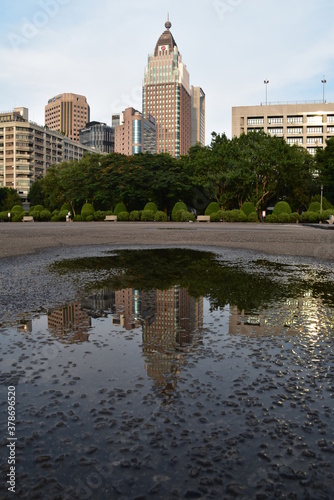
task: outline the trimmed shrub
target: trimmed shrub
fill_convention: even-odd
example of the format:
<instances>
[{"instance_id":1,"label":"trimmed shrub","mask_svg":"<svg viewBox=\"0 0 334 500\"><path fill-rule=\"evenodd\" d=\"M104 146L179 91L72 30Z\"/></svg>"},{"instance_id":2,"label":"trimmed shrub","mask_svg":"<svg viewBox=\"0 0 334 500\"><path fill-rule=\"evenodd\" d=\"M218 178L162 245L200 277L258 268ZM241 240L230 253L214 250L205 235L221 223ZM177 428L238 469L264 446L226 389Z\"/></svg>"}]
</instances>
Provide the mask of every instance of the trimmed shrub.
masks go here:
<instances>
[{"instance_id":1,"label":"trimmed shrub","mask_svg":"<svg viewBox=\"0 0 334 500\"><path fill-rule=\"evenodd\" d=\"M211 214L217 213L220 209L220 207L218 203L216 202L211 202L207 207L205 211L205 215L210 216L211 216Z\"/></svg>"},{"instance_id":2,"label":"trimmed shrub","mask_svg":"<svg viewBox=\"0 0 334 500\"><path fill-rule=\"evenodd\" d=\"M279 213L281 214L277 215L278 221L280 223L289 223L290 221L290 214L286 213Z\"/></svg>"},{"instance_id":3,"label":"trimmed shrub","mask_svg":"<svg viewBox=\"0 0 334 500\"><path fill-rule=\"evenodd\" d=\"M290 214L290 223L295 223L299 221L300 215L296 212L294 212Z\"/></svg>"},{"instance_id":4,"label":"trimmed shrub","mask_svg":"<svg viewBox=\"0 0 334 500\"><path fill-rule=\"evenodd\" d=\"M105 215L106 215L104 211L98 211L94 212L94 220L97 221L104 221Z\"/></svg>"},{"instance_id":5,"label":"trimmed shrub","mask_svg":"<svg viewBox=\"0 0 334 500\"><path fill-rule=\"evenodd\" d=\"M60 211L62 211L66 210L67 212L72 211L72 209L69 203L64 203L60 209Z\"/></svg>"},{"instance_id":6,"label":"trimmed shrub","mask_svg":"<svg viewBox=\"0 0 334 500\"><path fill-rule=\"evenodd\" d=\"M0 212L0 220L4 222L8 222L8 211L4 211Z\"/></svg>"},{"instance_id":7,"label":"trimmed shrub","mask_svg":"<svg viewBox=\"0 0 334 500\"><path fill-rule=\"evenodd\" d=\"M16 215L23 213L24 213L24 210L22 206L20 205L14 205L10 211L11 214ZM7 215L8 217L8 214Z\"/></svg>"},{"instance_id":8,"label":"trimmed shrub","mask_svg":"<svg viewBox=\"0 0 334 500\"><path fill-rule=\"evenodd\" d=\"M125 211L121 212L117 215L117 220L120 221L129 221L129 212Z\"/></svg>"},{"instance_id":9,"label":"trimmed shrub","mask_svg":"<svg viewBox=\"0 0 334 500\"><path fill-rule=\"evenodd\" d=\"M37 205L32 207L31 206L29 213L29 215L33 215L32 211L33 212L40 212L44 210L44 207L41 205Z\"/></svg>"},{"instance_id":10,"label":"trimmed shrub","mask_svg":"<svg viewBox=\"0 0 334 500\"><path fill-rule=\"evenodd\" d=\"M233 210L224 212L224 220L227 222L247 222L248 219L246 215L243 211L236 209Z\"/></svg>"},{"instance_id":11,"label":"trimmed shrub","mask_svg":"<svg viewBox=\"0 0 334 500\"><path fill-rule=\"evenodd\" d=\"M256 210L254 204L251 202L244 202L241 207L241 210L248 216L252 213L256 213Z\"/></svg>"},{"instance_id":12,"label":"trimmed shrub","mask_svg":"<svg viewBox=\"0 0 334 500\"><path fill-rule=\"evenodd\" d=\"M154 215L155 215L153 211L149 210L143 210L141 214L141 221L154 221Z\"/></svg>"},{"instance_id":13,"label":"trimmed shrub","mask_svg":"<svg viewBox=\"0 0 334 500\"><path fill-rule=\"evenodd\" d=\"M331 203L327 200L325 196L323 196L322 199L322 209L325 210L332 209L333 207ZM321 201L321 195L319 194L317 195L312 196L311 202L319 202L319 206ZM319 207L319 212L320 210L320 206ZM310 211L310 208L307 210Z\"/></svg>"},{"instance_id":14,"label":"trimmed shrub","mask_svg":"<svg viewBox=\"0 0 334 500\"><path fill-rule=\"evenodd\" d=\"M265 221L267 223L277 223L278 221L278 216L274 214L270 214L266 216Z\"/></svg>"},{"instance_id":15,"label":"trimmed shrub","mask_svg":"<svg viewBox=\"0 0 334 500\"><path fill-rule=\"evenodd\" d=\"M117 204L114 210L113 214L118 216L120 212L127 212L127 208L123 202L121 202Z\"/></svg>"},{"instance_id":16,"label":"trimmed shrub","mask_svg":"<svg viewBox=\"0 0 334 500\"><path fill-rule=\"evenodd\" d=\"M154 221L159 222L167 222L167 214L165 212L161 211L156 211L154 217Z\"/></svg>"},{"instance_id":17,"label":"trimmed shrub","mask_svg":"<svg viewBox=\"0 0 334 500\"><path fill-rule=\"evenodd\" d=\"M257 211L253 211L249 213L247 217L247 221L250 222L254 223L258 222L258 216L256 212Z\"/></svg>"},{"instance_id":18,"label":"trimmed shrub","mask_svg":"<svg viewBox=\"0 0 334 500\"><path fill-rule=\"evenodd\" d=\"M52 216L51 212L49 210L45 209L39 213L39 220L42 221L47 222L51 220Z\"/></svg>"},{"instance_id":19,"label":"trimmed shrub","mask_svg":"<svg viewBox=\"0 0 334 500\"><path fill-rule=\"evenodd\" d=\"M174 206L172 212L172 221L176 221L176 214L177 212L182 210L187 212L187 206L182 202L177 202Z\"/></svg>"},{"instance_id":20,"label":"trimmed shrub","mask_svg":"<svg viewBox=\"0 0 334 500\"><path fill-rule=\"evenodd\" d=\"M186 210L180 210L176 212L175 217L175 221L178 222L187 222L191 221L193 222L195 221L195 217L194 214L191 213Z\"/></svg>"},{"instance_id":21,"label":"trimmed shrub","mask_svg":"<svg viewBox=\"0 0 334 500\"><path fill-rule=\"evenodd\" d=\"M62 222L66 221L66 217L68 212L67 210L62 210L64 211L60 211L57 215L52 216L51 221L52 222Z\"/></svg>"},{"instance_id":22,"label":"trimmed shrub","mask_svg":"<svg viewBox=\"0 0 334 500\"><path fill-rule=\"evenodd\" d=\"M213 222L220 222L222 218L222 214L221 216L222 211L220 210L216 212L211 214L210 217L210 221Z\"/></svg>"},{"instance_id":23,"label":"trimmed shrub","mask_svg":"<svg viewBox=\"0 0 334 500\"><path fill-rule=\"evenodd\" d=\"M321 206L320 202L314 201L315 202L311 202L309 206L307 211L310 212L319 212L320 214L320 210Z\"/></svg>"},{"instance_id":24,"label":"trimmed shrub","mask_svg":"<svg viewBox=\"0 0 334 500\"><path fill-rule=\"evenodd\" d=\"M21 222L23 218L24 214L24 211L23 211L19 213L14 213L11 218L11 221L14 222Z\"/></svg>"},{"instance_id":25,"label":"trimmed shrub","mask_svg":"<svg viewBox=\"0 0 334 500\"><path fill-rule=\"evenodd\" d=\"M321 222L324 222L328 220L330 216L330 215L334 215L334 209L332 208L327 210L326 210L322 212L322 214L319 213L319 218Z\"/></svg>"},{"instance_id":26,"label":"trimmed shrub","mask_svg":"<svg viewBox=\"0 0 334 500\"><path fill-rule=\"evenodd\" d=\"M139 221L140 219L140 211L136 210L134 211L132 211L129 215L129 220L132 221Z\"/></svg>"},{"instance_id":27,"label":"trimmed shrub","mask_svg":"<svg viewBox=\"0 0 334 500\"><path fill-rule=\"evenodd\" d=\"M82 220L82 219L81 215L77 215L72 219L76 222L81 222Z\"/></svg>"},{"instance_id":28,"label":"trimmed shrub","mask_svg":"<svg viewBox=\"0 0 334 500\"><path fill-rule=\"evenodd\" d=\"M94 221L94 216L93 214L91 215L86 216L86 219L84 219L88 222Z\"/></svg>"},{"instance_id":29,"label":"trimmed shrub","mask_svg":"<svg viewBox=\"0 0 334 500\"><path fill-rule=\"evenodd\" d=\"M155 214L158 210L158 209L157 205L153 202L149 202L145 205L144 210L144 211L149 210L149 211L153 211Z\"/></svg>"},{"instance_id":30,"label":"trimmed shrub","mask_svg":"<svg viewBox=\"0 0 334 500\"><path fill-rule=\"evenodd\" d=\"M280 214L284 213L291 214L291 208L289 204L287 202L283 201L280 201L276 203L276 204L273 211L273 214L278 216Z\"/></svg>"},{"instance_id":31,"label":"trimmed shrub","mask_svg":"<svg viewBox=\"0 0 334 500\"><path fill-rule=\"evenodd\" d=\"M59 210L57 209L56 209L52 212L52 216L58 215L59 214Z\"/></svg>"},{"instance_id":32,"label":"trimmed shrub","mask_svg":"<svg viewBox=\"0 0 334 500\"><path fill-rule=\"evenodd\" d=\"M83 221L86 220L93 220L94 214L94 208L92 204L90 203L85 203L82 208L81 211L81 216ZM65 213L66 211L65 217L65 219L68 212L68 210L65 210L60 212L61 213ZM90 219L86 219L91 216L92 218Z\"/></svg>"},{"instance_id":33,"label":"trimmed shrub","mask_svg":"<svg viewBox=\"0 0 334 500\"><path fill-rule=\"evenodd\" d=\"M307 212L303 212L300 217L301 222L306 223L315 223L319 222L320 218L320 214L318 213L306 211Z\"/></svg>"}]
</instances>

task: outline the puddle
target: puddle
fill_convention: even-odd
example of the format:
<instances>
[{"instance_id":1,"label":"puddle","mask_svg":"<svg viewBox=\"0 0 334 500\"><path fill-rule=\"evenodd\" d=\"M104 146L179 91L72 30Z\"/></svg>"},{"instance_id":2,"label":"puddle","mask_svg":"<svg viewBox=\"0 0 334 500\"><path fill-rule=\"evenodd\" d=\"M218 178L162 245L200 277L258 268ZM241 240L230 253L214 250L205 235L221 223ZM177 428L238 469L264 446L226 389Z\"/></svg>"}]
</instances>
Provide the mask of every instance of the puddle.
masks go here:
<instances>
[{"instance_id":1,"label":"puddle","mask_svg":"<svg viewBox=\"0 0 334 500\"><path fill-rule=\"evenodd\" d=\"M3 322L0 329L1 373L2 482L0 486L1 498L12 498L8 490L9 456L7 425L7 387L15 387L15 491L20 498L86 499L185 498L295 498L330 499L334 490L333 469L333 425L334 355L332 350L334 329L333 278L329 270L309 263L297 265L291 261L241 258L209 252L180 249L120 250L73 259L59 259L44 268L45 283L77 291L72 300L37 314L22 314L15 325ZM43 297L38 295L39 305L45 308Z\"/></svg>"}]
</instances>

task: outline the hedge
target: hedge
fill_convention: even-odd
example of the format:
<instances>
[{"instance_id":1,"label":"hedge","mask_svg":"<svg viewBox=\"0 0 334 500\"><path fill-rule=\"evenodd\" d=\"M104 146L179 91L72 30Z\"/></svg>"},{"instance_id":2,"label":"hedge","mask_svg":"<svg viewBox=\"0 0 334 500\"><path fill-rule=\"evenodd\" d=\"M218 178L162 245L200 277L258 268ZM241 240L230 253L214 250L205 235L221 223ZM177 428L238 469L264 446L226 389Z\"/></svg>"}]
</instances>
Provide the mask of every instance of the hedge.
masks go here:
<instances>
[{"instance_id":1,"label":"hedge","mask_svg":"<svg viewBox=\"0 0 334 500\"><path fill-rule=\"evenodd\" d=\"M176 221L176 215L178 211L183 211L187 212L188 211L187 207L184 202L177 202L174 206L172 212L172 221Z\"/></svg>"},{"instance_id":2,"label":"hedge","mask_svg":"<svg viewBox=\"0 0 334 500\"><path fill-rule=\"evenodd\" d=\"M287 202L283 201L280 201L276 203L276 204L273 211L273 215L277 215L284 213L291 214L291 208L289 204Z\"/></svg>"},{"instance_id":3,"label":"hedge","mask_svg":"<svg viewBox=\"0 0 334 500\"><path fill-rule=\"evenodd\" d=\"M145 205L144 210L144 211L149 210L149 211L153 211L155 214L158 210L158 209L157 205L153 202L149 202Z\"/></svg>"},{"instance_id":4,"label":"hedge","mask_svg":"<svg viewBox=\"0 0 334 500\"><path fill-rule=\"evenodd\" d=\"M220 207L218 203L216 202L211 202L207 207L205 211L205 215L207 216L211 216L211 214L217 213L220 209Z\"/></svg>"},{"instance_id":5,"label":"hedge","mask_svg":"<svg viewBox=\"0 0 334 500\"><path fill-rule=\"evenodd\" d=\"M121 202L117 204L114 210L113 214L118 216L119 213L123 212L127 212L127 208L125 204L122 202Z\"/></svg>"},{"instance_id":6,"label":"hedge","mask_svg":"<svg viewBox=\"0 0 334 500\"><path fill-rule=\"evenodd\" d=\"M129 212L125 211L121 211L123 212L118 213L117 218L118 221L129 221Z\"/></svg>"},{"instance_id":7,"label":"hedge","mask_svg":"<svg viewBox=\"0 0 334 500\"><path fill-rule=\"evenodd\" d=\"M154 221L154 219L155 213L151 210L143 210L141 214L141 220L144 221Z\"/></svg>"},{"instance_id":8,"label":"hedge","mask_svg":"<svg viewBox=\"0 0 334 500\"><path fill-rule=\"evenodd\" d=\"M82 220L89 220L93 220L94 214L94 208L92 204L90 203L85 203L82 208L81 210L81 214ZM64 213L66 211L64 210L65 211L61 211L60 214ZM66 212L65 217L65 219L68 212L67 210Z\"/></svg>"},{"instance_id":9,"label":"hedge","mask_svg":"<svg viewBox=\"0 0 334 500\"><path fill-rule=\"evenodd\" d=\"M159 222L167 222L167 214L165 212L161 211L156 211L154 215L154 221Z\"/></svg>"},{"instance_id":10,"label":"hedge","mask_svg":"<svg viewBox=\"0 0 334 500\"><path fill-rule=\"evenodd\" d=\"M248 216L252 213L256 213L256 209L255 208L254 203L250 202L244 202L241 207L241 210Z\"/></svg>"}]
</instances>

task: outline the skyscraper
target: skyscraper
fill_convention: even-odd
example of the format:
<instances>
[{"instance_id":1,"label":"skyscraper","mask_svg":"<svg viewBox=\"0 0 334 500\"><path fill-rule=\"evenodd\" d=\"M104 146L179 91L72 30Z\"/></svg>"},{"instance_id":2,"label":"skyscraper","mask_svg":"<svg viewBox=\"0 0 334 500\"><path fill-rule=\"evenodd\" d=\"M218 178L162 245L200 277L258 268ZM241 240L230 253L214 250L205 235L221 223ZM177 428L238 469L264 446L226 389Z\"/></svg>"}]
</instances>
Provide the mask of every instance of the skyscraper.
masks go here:
<instances>
[{"instance_id":1,"label":"skyscraper","mask_svg":"<svg viewBox=\"0 0 334 500\"><path fill-rule=\"evenodd\" d=\"M90 109L85 96L69 93L63 93L48 100L48 103L45 107L45 125L50 129L59 131L72 140L79 142L79 133L80 129L84 128L90 120Z\"/></svg>"},{"instance_id":2,"label":"skyscraper","mask_svg":"<svg viewBox=\"0 0 334 500\"><path fill-rule=\"evenodd\" d=\"M192 102L189 74L183 62L175 40L170 30L171 24L168 20L165 24L166 29L161 35L157 41L153 55L149 55L143 82L143 114L147 119L150 115L155 117L157 138L157 152L167 152L176 157L187 153L191 145L191 118Z\"/></svg>"}]
</instances>

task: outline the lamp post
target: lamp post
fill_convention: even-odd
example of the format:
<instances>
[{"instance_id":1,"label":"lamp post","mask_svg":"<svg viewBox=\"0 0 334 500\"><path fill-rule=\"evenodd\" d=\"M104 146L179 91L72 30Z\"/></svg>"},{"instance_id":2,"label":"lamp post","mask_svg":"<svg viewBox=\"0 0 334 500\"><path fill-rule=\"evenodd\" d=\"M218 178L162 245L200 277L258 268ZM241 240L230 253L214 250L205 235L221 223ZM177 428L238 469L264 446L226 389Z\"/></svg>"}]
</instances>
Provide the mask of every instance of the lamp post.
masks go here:
<instances>
[{"instance_id":1,"label":"lamp post","mask_svg":"<svg viewBox=\"0 0 334 500\"><path fill-rule=\"evenodd\" d=\"M267 106L267 88L269 81L270 80L266 79L265 78L264 83L266 87L266 101L265 102Z\"/></svg>"},{"instance_id":2,"label":"lamp post","mask_svg":"<svg viewBox=\"0 0 334 500\"><path fill-rule=\"evenodd\" d=\"M323 198L323 185L321 185L321 193L320 208L320 214L322 214L322 210Z\"/></svg>"},{"instance_id":3,"label":"lamp post","mask_svg":"<svg viewBox=\"0 0 334 500\"><path fill-rule=\"evenodd\" d=\"M323 103L325 103L325 85L327 82L325 78L325 75L321 81L323 85Z\"/></svg>"}]
</instances>

